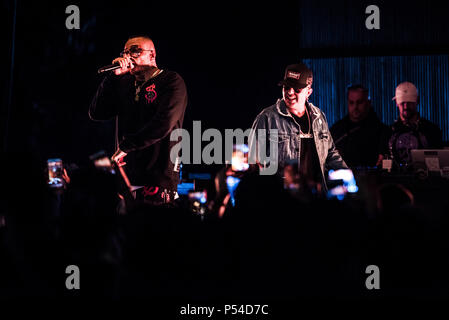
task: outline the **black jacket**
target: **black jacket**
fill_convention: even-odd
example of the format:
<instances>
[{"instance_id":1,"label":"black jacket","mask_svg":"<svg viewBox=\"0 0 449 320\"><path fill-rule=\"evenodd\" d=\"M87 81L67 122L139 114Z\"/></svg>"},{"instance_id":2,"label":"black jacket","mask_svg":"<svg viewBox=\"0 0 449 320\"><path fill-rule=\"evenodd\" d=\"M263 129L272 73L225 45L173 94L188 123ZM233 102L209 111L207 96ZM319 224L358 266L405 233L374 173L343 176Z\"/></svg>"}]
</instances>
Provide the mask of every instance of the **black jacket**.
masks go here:
<instances>
[{"instance_id":1,"label":"black jacket","mask_svg":"<svg viewBox=\"0 0 449 320\"><path fill-rule=\"evenodd\" d=\"M415 149L438 149L443 148L442 133L439 127L426 119L419 116L417 123L407 124L400 120L401 119L396 120L392 126L392 134L389 141L390 156L399 164L411 164L411 155L410 150Z\"/></svg>"},{"instance_id":2,"label":"black jacket","mask_svg":"<svg viewBox=\"0 0 449 320\"><path fill-rule=\"evenodd\" d=\"M108 120L116 117L116 146L128 154L124 159L126 163L125 170L133 185L157 186L176 191L179 180L178 172L174 171L174 165L170 159L170 148L178 142L170 140L170 133L175 129L181 128L187 103L187 94L185 84L182 78L175 72L165 70L154 78L149 80L142 85L137 103L135 99L136 90L134 76L128 74L120 76L110 75L103 79L89 108L89 115L92 120Z\"/></svg>"},{"instance_id":3,"label":"black jacket","mask_svg":"<svg viewBox=\"0 0 449 320\"><path fill-rule=\"evenodd\" d=\"M387 125L383 124L377 116L374 110L371 109L366 119L359 122L355 123L350 120L348 115L334 124L330 130L337 148L347 165L351 167L360 167L375 166L378 158L379 154L383 155L388 154L388 139L390 135L390 131Z\"/></svg>"}]
</instances>

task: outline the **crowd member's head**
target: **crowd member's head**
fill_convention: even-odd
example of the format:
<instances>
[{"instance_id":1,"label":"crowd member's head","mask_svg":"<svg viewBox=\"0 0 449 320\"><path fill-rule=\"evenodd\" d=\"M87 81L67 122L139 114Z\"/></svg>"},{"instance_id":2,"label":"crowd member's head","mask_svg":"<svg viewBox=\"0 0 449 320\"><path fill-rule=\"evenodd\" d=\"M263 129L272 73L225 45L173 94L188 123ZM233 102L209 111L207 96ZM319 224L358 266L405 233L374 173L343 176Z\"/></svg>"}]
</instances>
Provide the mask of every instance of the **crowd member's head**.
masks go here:
<instances>
[{"instance_id":1,"label":"crowd member's head","mask_svg":"<svg viewBox=\"0 0 449 320\"><path fill-rule=\"evenodd\" d=\"M298 64L293 64L286 67L284 78L279 84L282 88L283 99L284 99L286 105L289 109L293 109L297 106L304 106L309 97L313 91L312 87L313 77L312 72L305 64L302 63Z\"/></svg>"},{"instance_id":2,"label":"crowd member's head","mask_svg":"<svg viewBox=\"0 0 449 320\"><path fill-rule=\"evenodd\" d=\"M368 115L371 107L371 104L369 98L367 89L361 85L353 85L348 88L347 100L348 102L348 114L351 121L356 123L361 121L365 119Z\"/></svg>"},{"instance_id":3,"label":"crowd member's head","mask_svg":"<svg viewBox=\"0 0 449 320\"><path fill-rule=\"evenodd\" d=\"M396 96L392 99L396 101L396 104L399 110L399 114L400 118L403 122L407 122L415 120L418 116L417 107L419 100L418 92L416 87L413 83L409 82L403 82L396 87L395 95Z\"/></svg>"}]
</instances>

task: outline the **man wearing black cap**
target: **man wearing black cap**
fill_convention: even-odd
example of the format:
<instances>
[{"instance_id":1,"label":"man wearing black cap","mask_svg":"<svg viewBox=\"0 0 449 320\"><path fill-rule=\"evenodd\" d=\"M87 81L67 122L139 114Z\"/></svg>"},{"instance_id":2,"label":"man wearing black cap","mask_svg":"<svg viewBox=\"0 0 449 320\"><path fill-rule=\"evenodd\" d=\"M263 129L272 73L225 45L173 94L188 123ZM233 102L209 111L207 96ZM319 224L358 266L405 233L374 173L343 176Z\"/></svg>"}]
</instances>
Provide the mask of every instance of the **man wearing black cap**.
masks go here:
<instances>
[{"instance_id":1,"label":"man wearing black cap","mask_svg":"<svg viewBox=\"0 0 449 320\"><path fill-rule=\"evenodd\" d=\"M275 104L263 110L256 118L253 124L250 139L250 150L252 159L256 158L257 162L262 163L263 155L267 153L260 143L260 129L265 130L267 142L277 140L278 162L278 172L282 172L285 165L290 162L297 162L300 176L303 182L311 182L322 183L326 188L326 173L330 168L334 170L348 168L335 147L324 113L307 100L312 92L313 73L305 64L301 63L287 66L283 80L279 84L282 88L283 98L278 100ZM273 129L277 129L278 137L272 135Z\"/></svg>"}]
</instances>

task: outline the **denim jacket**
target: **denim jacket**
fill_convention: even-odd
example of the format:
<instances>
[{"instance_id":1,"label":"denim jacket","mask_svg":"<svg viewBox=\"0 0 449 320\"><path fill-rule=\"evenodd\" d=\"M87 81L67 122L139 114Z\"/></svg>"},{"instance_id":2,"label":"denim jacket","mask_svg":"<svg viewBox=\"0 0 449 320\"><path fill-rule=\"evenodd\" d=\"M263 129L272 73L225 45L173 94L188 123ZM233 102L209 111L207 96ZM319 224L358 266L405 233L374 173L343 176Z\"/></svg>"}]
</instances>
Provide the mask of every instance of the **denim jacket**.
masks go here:
<instances>
[{"instance_id":1,"label":"denim jacket","mask_svg":"<svg viewBox=\"0 0 449 320\"><path fill-rule=\"evenodd\" d=\"M284 100L279 99L275 104L263 110L256 118L253 124L249 141L250 150L254 152L253 156L257 157L256 162L262 158L260 152L264 152L269 156L269 150L263 150L255 149L256 138L261 139L259 129L265 129L266 137L261 138L266 140L266 146L269 146L270 141L273 143L278 142L278 169L282 169L288 160L297 160L300 166L300 153L301 147L300 130L300 126L293 117L286 107ZM327 120L323 112L311 103L306 103L311 119L314 140L324 184L326 175L328 169L344 169L348 168L346 164L336 149L334 142L329 130ZM270 129L277 129L277 136Z\"/></svg>"}]
</instances>

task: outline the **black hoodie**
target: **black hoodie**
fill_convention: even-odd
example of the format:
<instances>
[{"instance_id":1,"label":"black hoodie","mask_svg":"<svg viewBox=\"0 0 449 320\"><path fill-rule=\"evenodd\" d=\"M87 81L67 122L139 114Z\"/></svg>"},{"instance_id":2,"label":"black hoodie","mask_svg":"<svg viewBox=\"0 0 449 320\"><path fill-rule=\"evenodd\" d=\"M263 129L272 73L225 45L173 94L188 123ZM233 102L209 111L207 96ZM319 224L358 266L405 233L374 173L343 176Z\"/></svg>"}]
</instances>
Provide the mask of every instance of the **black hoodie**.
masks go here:
<instances>
[{"instance_id":1,"label":"black hoodie","mask_svg":"<svg viewBox=\"0 0 449 320\"><path fill-rule=\"evenodd\" d=\"M390 135L390 131L388 127L380 121L372 107L370 111L365 119L357 123L351 121L348 115L334 124L330 130L336 146L344 160L350 168L358 167L375 166L378 158L379 154L383 155L388 154L388 139Z\"/></svg>"},{"instance_id":2,"label":"black hoodie","mask_svg":"<svg viewBox=\"0 0 449 320\"><path fill-rule=\"evenodd\" d=\"M170 133L174 130L182 127L185 110L187 103L187 93L185 84L181 76L175 72L164 70L163 72L142 84L137 101L135 99L136 93L135 80L134 76L128 74L119 76L109 75L103 79L89 108L89 115L92 120L109 120L116 117L116 146L128 154L124 159L126 163L125 170L133 185L157 186L176 191L179 180L179 174L174 169L174 164L170 159L170 148L178 142L170 140Z\"/></svg>"},{"instance_id":3,"label":"black hoodie","mask_svg":"<svg viewBox=\"0 0 449 320\"><path fill-rule=\"evenodd\" d=\"M412 160L411 157L411 149L439 149L443 148L442 133L439 127L426 119L419 116L419 113L417 122L407 123L398 118L392 125L392 135L389 141L389 148L391 157L399 164L410 164Z\"/></svg>"}]
</instances>

